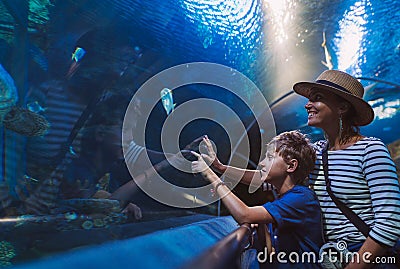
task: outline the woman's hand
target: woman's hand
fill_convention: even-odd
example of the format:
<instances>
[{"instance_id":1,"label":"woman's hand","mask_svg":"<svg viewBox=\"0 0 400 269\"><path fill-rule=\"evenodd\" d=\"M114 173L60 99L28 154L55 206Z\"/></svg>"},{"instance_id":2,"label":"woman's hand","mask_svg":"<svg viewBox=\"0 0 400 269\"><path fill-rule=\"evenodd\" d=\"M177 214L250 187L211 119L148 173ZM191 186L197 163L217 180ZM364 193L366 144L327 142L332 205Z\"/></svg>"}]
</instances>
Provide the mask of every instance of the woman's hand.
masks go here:
<instances>
[{"instance_id":1,"label":"woman's hand","mask_svg":"<svg viewBox=\"0 0 400 269\"><path fill-rule=\"evenodd\" d=\"M211 170L205 161L202 156L205 154L203 154L201 155L196 152L192 151L191 153L197 158L197 161L192 161L191 166L193 174L194 173L200 173L205 177L211 172L212 172Z\"/></svg>"},{"instance_id":2,"label":"woman's hand","mask_svg":"<svg viewBox=\"0 0 400 269\"><path fill-rule=\"evenodd\" d=\"M136 205L132 203L129 203L124 209L122 212L128 216L128 218L133 218L135 220L140 220L142 217L142 213L140 208Z\"/></svg>"}]
</instances>

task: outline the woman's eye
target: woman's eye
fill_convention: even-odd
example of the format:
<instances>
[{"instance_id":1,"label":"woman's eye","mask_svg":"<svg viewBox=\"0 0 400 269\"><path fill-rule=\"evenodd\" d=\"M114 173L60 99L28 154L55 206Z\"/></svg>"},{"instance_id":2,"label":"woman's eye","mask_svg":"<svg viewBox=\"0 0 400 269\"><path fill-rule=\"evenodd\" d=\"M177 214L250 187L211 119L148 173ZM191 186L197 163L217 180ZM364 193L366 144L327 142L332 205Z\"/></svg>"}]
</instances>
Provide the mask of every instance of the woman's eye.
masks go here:
<instances>
[{"instance_id":1,"label":"woman's eye","mask_svg":"<svg viewBox=\"0 0 400 269\"><path fill-rule=\"evenodd\" d=\"M316 94L310 97L310 101L316 102L314 101L320 101L323 97L323 96L319 94Z\"/></svg>"}]
</instances>

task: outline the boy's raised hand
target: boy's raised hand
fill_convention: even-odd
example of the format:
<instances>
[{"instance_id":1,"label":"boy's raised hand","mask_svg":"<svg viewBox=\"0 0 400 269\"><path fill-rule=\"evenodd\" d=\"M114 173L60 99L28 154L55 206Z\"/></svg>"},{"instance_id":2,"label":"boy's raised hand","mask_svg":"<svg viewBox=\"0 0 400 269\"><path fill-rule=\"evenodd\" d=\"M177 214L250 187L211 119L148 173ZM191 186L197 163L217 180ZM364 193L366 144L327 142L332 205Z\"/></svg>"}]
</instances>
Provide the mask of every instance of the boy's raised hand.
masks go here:
<instances>
[{"instance_id":1,"label":"boy's raised hand","mask_svg":"<svg viewBox=\"0 0 400 269\"><path fill-rule=\"evenodd\" d=\"M213 166L220 163L216 155L216 153L210 140L206 134L201 141L199 149L202 157L206 163Z\"/></svg>"}]
</instances>

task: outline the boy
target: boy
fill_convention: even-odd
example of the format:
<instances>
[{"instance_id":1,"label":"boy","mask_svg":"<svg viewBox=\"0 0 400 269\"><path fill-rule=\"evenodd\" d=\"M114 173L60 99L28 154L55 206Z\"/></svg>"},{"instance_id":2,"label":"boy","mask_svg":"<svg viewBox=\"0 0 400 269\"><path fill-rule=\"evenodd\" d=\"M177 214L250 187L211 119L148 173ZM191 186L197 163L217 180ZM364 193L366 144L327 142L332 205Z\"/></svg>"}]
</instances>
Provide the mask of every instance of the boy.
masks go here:
<instances>
[{"instance_id":1,"label":"boy","mask_svg":"<svg viewBox=\"0 0 400 269\"><path fill-rule=\"evenodd\" d=\"M317 262L319 249L323 242L322 233L321 212L318 201L314 192L304 185L306 177L314 167L316 155L313 147L304 135L296 131L289 131L276 136L267 146L266 156L260 163L261 171L251 171L230 167L225 170L229 176L253 172L253 175L259 173L262 181L273 185L278 193L278 199L261 206L249 207L230 191L223 181L209 168L204 159L211 163L213 156L192 152L199 160L192 162L192 172L200 172L204 178L210 181L216 193L221 197L222 201L233 217L239 224L248 223L254 223L263 224L272 223L274 227L272 243L276 253L272 268L295 268L296 264L300 268L319 268ZM203 140L207 146L209 154L213 152L210 140L206 136ZM309 255L316 258L308 259Z\"/></svg>"}]
</instances>

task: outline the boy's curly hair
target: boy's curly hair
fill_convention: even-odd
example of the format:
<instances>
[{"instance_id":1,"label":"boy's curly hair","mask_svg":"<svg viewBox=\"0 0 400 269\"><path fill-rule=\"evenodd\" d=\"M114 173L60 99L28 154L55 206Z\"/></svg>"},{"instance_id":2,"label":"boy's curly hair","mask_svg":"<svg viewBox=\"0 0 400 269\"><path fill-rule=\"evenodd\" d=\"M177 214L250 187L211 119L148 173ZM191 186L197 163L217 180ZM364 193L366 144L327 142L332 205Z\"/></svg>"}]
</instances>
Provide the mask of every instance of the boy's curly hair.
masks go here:
<instances>
[{"instance_id":1,"label":"boy's curly hair","mask_svg":"<svg viewBox=\"0 0 400 269\"><path fill-rule=\"evenodd\" d=\"M294 173L296 184L303 185L308 185L308 176L313 169L315 164L316 159L316 155L315 150L309 139L306 136L306 135L298 131L288 131L280 134L273 138L269 145L274 143L275 147L275 151L288 163L292 158L298 160L298 166Z\"/></svg>"}]
</instances>

